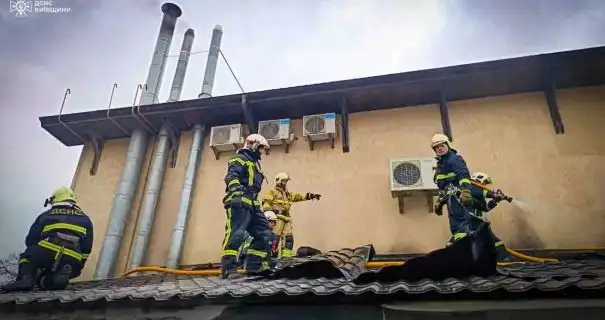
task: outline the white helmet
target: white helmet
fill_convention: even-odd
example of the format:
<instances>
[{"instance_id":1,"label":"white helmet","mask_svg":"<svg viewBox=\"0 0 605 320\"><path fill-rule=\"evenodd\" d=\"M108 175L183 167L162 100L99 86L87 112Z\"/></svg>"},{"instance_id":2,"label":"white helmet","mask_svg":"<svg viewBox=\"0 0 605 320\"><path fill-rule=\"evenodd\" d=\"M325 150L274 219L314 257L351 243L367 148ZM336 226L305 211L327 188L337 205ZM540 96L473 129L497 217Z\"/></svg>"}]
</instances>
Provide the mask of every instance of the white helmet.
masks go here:
<instances>
[{"instance_id":1,"label":"white helmet","mask_svg":"<svg viewBox=\"0 0 605 320\"><path fill-rule=\"evenodd\" d=\"M264 214L267 220L270 221L276 221L277 219L277 218L276 214L272 211L265 211Z\"/></svg>"},{"instance_id":2,"label":"white helmet","mask_svg":"<svg viewBox=\"0 0 605 320\"><path fill-rule=\"evenodd\" d=\"M431 148L435 148L437 146L441 144L446 144L448 148L451 148L451 143L449 137L444 134L438 133L436 134L434 134L431 141Z\"/></svg>"},{"instance_id":3,"label":"white helmet","mask_svg":"<svg viewBox=\"0 0 605 320\"><path fill-rule=\"evenodd\" d=\"M287 173L281 172L282 173L278 173L275 177L275 183L278 184L282 184L285 182L289 181L290 179L289 175Z\"/></svg>"},{"instance_id":4,"label":"white helmet","mask_svg":"<svg viewBox=\"0 0 605 320\"><path fill-rule=\"evenodd\" d=\"M265 150L269 150L270 146L268 142L262 135L258 134L250 134L250 135L246 137L245 142L244 148L254 151L258 151L262 146Z\"/></svg>"},{"instance_id":5,"label":"white helmet","mask_svg":"<svg viewBox=\"0 0 605 320\"><path fill-rule=\"evenodd\" d=\"M491 178L487 173L481 172L476 172L471 175L471 180L484 185L487 185L492 183L492 179Z\"/></svg>"}]
</instances>

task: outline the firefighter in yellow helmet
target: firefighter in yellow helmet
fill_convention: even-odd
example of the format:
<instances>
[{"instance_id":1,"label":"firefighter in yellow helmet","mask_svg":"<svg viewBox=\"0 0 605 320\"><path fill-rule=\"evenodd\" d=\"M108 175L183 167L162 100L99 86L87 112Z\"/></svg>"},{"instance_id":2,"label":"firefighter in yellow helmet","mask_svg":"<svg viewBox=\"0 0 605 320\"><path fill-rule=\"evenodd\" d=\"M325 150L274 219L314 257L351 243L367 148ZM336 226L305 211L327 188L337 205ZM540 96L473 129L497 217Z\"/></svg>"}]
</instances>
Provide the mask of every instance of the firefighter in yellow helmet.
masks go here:
<instances>
[{"instance_id":1,"label":"firefighter in yellow helmet","mask_svg":"<svg viewBox=\"0 0 605 320\"><path fill-rule=\"evenodd\" d=\"M53 192L50 198L46 199L44 206L52 206L39 215L31 226L25 240L26 250L20 255L18 275L15 282L7 284L1 288L4 292L19 291L28 291L33 289L35 285L47 290L63 290L68 284L70 279L79 276L91 252L93 243L93 225L91 220L79 206L75 195L72 189L67 187L60 187Z\"/></svg>"},{"instance_id":2,"label":"firefighter in yellow helmet","mask_svg":"<svg viewBox=\"0 0 605 320\"><path fill-rule=\"evenodd\" d=\"M227 278L231 275L236 273L238 252L239 249L246 239L246 231L253 239L248 249L245 264L245 271L250 274L259 274L269 270L268 257L272 235L269 225L261 208L258 198L265 177L260 167L261 153L270 147L267 141L261 134L250 134L245 140L243 148L237 150L235 155L228 160L227 173L225 177L226 195L223 199L224 206L227 216L227 220L222 248L221 269L223 278Z\"/></svg>"},{"instance_id":3,"label":"firefighter in yellow helmet","mask_svg":"<svg viewBox=\"0 0 605 320\"><path fill-rule=\"evenodd\" d=\"M503 200L512 201L512 198L507 197L499 190L488 191L475 185L471 185L470 189L473 200L473 205L471 211L472 218L471 223L474 229L477 229L483 221L486 221L485 214L493 209ZM499 238L491 231L494 239L497 255L497 261L504 262L510 261L510 257L502 240ZM487 173L481 172L474 172L471 176L471 180L483 186L488 186L493 183L492 179Z\"/></svg>"},{"instance_id":4,"label":"firefighter in yellow helmet","mask_svg":"<svg viewBox=\"0 0 605 320\"><path fill-rule=\"evenodd\" d=\"M321 195L313 193L296 193L290 192L287 188L287 184L291 177L286 173L278 173L275 177L275 186L262 198L263 206L263 210L276 212L278 220L274 232L279 239L284 241L280 254L281 258L288 258L293 256L293 252L294 242L292 226L292 219L290 211L293 203L303 201L316 199L320 201ZM274 243L273 250L277 250Z\"/></svg>"},{"instance_id":5,"label":"firefighter in yellow helmet","mask_svg":"<svg viewBox=\"0 0 605 320\"><path fill-rule=\"evenodd\" d=\"M447 205L450 229L452 236L449 242L451 243L468 235L472 230L472 226L470 220L469 208L472 208L473 200L470 190L471 184L469 170L465 161L452 146L449 137L443 134L436 134L432 137L431 146L436 155L437 163L435 170L434 180L438 187L440 195L438 204L435 210L436 214L441 215L443 205Z\"/></svg>"}]
</instances>

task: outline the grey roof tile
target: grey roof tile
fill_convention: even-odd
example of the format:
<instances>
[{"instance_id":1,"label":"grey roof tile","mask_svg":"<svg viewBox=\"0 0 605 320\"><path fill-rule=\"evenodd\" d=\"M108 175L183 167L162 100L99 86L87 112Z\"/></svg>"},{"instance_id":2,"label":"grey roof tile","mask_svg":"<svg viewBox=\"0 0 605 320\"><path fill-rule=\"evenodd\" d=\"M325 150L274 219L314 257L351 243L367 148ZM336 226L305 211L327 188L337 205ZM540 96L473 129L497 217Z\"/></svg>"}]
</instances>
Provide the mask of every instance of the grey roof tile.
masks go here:
<instances>
[{"instance_id":1,"label":"grey roof tile","mask_svg":"<svg viewBox=\"0 0 605 320\"><path fill-rule=\"evenodd\" d=\"M65 291L43 291L0 294L0 307L45 305L49 302L58 302L77 306L78 302L139 300L206 299L242 299L264 297L263 299L284 298L290 296L318 296L322 299L340 296L351 298L363 295L362 297L396 295L419 296L425 294L481 294L499 292L514 294L537 291L549 292L571 290L582 290L605 295L605 260L566 261L559 263L529 263L507 267L483 266L482 270L468 261L470 256L463 245L449 247L415 260L410 260L400 267L386 267L379 270L366 270L365 265L375 252L370 244L356 249L344 249L309 258L294 259L280 264L274 277L268 278L246 276L231 280L224 280L217 277L179 276L164 274L136 276L114 279L73 283ZM434 275L431 279L419 277L418 269ZM465 275L461 273L465 267L468 271ZM490 267L492 272L485 276Z\"/></svg>"}]
</instances>

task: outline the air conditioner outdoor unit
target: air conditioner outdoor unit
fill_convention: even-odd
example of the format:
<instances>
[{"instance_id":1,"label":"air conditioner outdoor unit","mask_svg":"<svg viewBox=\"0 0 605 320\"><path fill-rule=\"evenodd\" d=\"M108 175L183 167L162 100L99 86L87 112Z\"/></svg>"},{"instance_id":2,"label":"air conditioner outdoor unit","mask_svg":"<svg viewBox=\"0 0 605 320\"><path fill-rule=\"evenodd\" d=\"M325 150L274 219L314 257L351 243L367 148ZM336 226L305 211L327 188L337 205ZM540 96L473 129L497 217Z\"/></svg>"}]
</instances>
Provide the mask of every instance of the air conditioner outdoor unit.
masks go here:
<instances>
[{"instance_id":1,"label":"air conditioner outdoor unit","mask_svg":"<svg viewBox=\"0 0 605 320\"><path fill-rule=\"evenodd\" d=\"M259 121L258 126L258 133L267 139L270 145L281 145L287 143L291 140L291 134L290 119L277 119L275 120Z\"/></svg>"},{"instance_id":2,"label":"air conditioner outdoor unit","mask_svg":"<svg viewBox=\"0 0 605 320\"><path fill-rule=\"evenodd\" d=\"M303 117L303 136L312 141L325 140L335 137L337 133L336 126L336 113L324 113L326 114L309 115Z\"/></svg>"},{"instance_id":3,"label":"air conditioner outdoor unit","mask_svg":"<svg viewBox=\"0 0 605 320\"><path fill-rule=\"evenodd\" d=\"M434 174L433 165L434 167L434 159L429 157L430 158L396 158L390 160L390 178L391 192L404 191L427 190L436 190L438 189L433 180Z\"/></svg>"},{"instance_id":4,"label":"air conditioner outdoor unit","mask_svg":"<svg viewBox=\"0 0 605 320\"><path fill-rule=\"evenodd\" d=\"M211 128L210 142L210 146L216 151L221 152L234 150L240 147L244 144L244 139L242 133L242 124L233 124L231 125L216 126Z\"/></svg>"}]
</instances>

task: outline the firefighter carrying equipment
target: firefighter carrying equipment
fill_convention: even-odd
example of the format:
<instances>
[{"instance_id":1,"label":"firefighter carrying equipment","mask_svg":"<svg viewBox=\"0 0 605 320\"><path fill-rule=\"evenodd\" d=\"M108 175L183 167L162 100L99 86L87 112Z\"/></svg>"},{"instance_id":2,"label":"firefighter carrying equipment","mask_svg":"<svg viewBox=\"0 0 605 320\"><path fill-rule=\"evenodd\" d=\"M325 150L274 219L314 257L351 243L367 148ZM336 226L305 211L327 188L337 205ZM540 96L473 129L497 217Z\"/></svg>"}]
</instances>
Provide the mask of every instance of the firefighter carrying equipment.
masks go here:
<instances>
[{"instance_id":1,"label":"firefighter carrying equipment","mask_svg":"<svg viewBox=\"0 0 605 320\"><path fill-rule=\"evenodd\" d=\"M7 285L1 288L5 291L13 291L30 290L34 288L37 271L43 270L46 287L59 288L67 286L69 279L79 276L92 250L94 234L92 221L81 208L77 205L73 191L69 188L63 187L56 190L48 201L53 204L50 209L39 215L31 226L25 240L26 250L20 255L19 264L19 274L16 282ZM56 283L51 286L47 283ZM65 272L68 268L70 273Z\"/></svg>"},{"instance_id":2,"label":"firefighter carrying equipment","mask_svg":"<svg viewBox=\"0 0 605 320\"><path fill-rule=\"evenodd\" d=\"M274 211L277 215L277 223L273 231L279 239L283 239L283 243L279 255L282 258L289 258L293 256L294 239L293 235L292 220L290 212L293 203L302 201L313 200L321 200L321 194L309 193L304 194L288 191L284 183L291 179L286 173L279 173L275 179L276 184L262 199L262 206L264 211ZM277 249L274 243L273 250Z\"/></svg>"},{"instance_id":3,"label":"firefighter carrying equipment","mask_svg":"<svg viewBox=\"0 0 605 320\"><path fill-rule=\"evenodd\" d=\"M445 144L448 148L445 154L436 156L437 162L435 170L434 181L439 189L439 200L435 212L441 215L443 205L447 205L450 230L455 240L460 239L469 234L472 230L469 217L470 215L468 208L472 208L472 196L470 192L470 187L471 183L469 170L465 161L451 145L449 138L442 134L435 134L432 139L431 146L433 149L439 145Z\"/></svg>"},{"instance_id":4,"label":"firefighter carrying equipment","mask_svg":"<svg viewBox=\"0 0 605 320\"><path fill-rule=\"evenodd\" d=\"M237 266L238 251L246 239L246 230L253 239L247 251L245 266L247 272L252 274L261 273L269 268L267 261L272 233L258 200L258 196L265 178L260 166L261 151L269 146L265 138L257 134L252 134L246 138L245 146L237 151L235 155L228 160L227 173L225 177L226 195L223 199L224 206L226 210L227 219L222 247L221 268L223 278L228 278L231 274L235 274Z\"/></svg>"}]
</instances>

